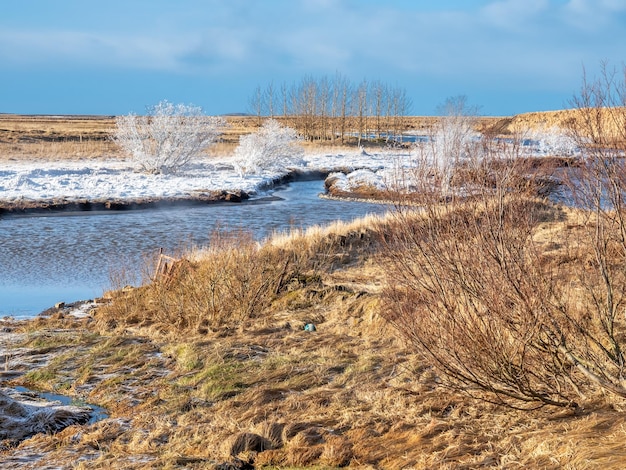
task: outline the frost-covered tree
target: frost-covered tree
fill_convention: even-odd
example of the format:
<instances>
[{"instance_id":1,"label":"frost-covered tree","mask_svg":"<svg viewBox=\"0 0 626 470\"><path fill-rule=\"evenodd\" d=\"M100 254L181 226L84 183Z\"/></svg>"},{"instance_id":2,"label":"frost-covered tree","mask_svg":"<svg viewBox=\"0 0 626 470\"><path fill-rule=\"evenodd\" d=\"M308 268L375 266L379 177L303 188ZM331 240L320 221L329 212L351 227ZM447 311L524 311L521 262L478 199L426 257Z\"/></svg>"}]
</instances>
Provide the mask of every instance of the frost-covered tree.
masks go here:
<instances>
[{"instance_id":1,"label":"frost-covered tree","mask_svg":"<svg viewBox=\"0 0 626 470\"><path fill-rule=\"evenodd\" d=\"M113 140L132 157L139 170L155 174L176 172L180 170L203 152L216 141L226 124L223 118L205 116L201 108L193 105L174 104L164 100L149 108L147 114L143 116L132 114L117 117Z\"/></svg>"},{"instance_id":2,"label":"frost-covered tree","mask_svg":"<svg viewBox=\"0 0 626 470\"><path fill-rule=\"evenodd\" d=\"M427 140L416 142L416 148L418 159L418 165L427 167L424 173L434 175L442 192L447 192L455 169L461 162L465 162L478 156L477 147L477 134L474 129L478 110L475 106L468 105L466 96L449 97L438 109L440 116L431 129Z\"/></svg>"},{"instance_id":3,"label":"frost-covered tree","mask_svg":"<svg viewBox=\"0 0 626 470\"><path fill-rule=\"evenodd\" d=\"M301 138L294 129L281 125L277 120L269 119L257 132L240 137L240 144L235 150L235 166L241 176L248 174L257 174L267 170L280 170L302 164L303 149L300 144Z\"/></svg>"}]
</instances>

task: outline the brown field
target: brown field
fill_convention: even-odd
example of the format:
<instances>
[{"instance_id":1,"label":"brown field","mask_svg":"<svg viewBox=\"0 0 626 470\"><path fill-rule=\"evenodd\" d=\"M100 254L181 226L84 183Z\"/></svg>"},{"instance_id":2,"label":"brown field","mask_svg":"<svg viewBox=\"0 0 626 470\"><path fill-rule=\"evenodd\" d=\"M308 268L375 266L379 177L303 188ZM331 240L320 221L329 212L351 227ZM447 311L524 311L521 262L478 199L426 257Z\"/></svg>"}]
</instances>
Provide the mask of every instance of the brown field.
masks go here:
<instances>
[{"instance_id":1,"label":"brown field","mask_svg":"<svg viewBox=\"0 0 626 470\"><path fill-rule=\"evenodd\" d=\"M45 159L53 159L62 158L71 159L112 158L118 156L117 146L110 141L110 134L115 124L113 117L95 116L33 116L0 114L0 159L20 159L24 158Z\"/></svg>"},{"instance_id":2,"label":"brown field","mask_svg":"<svg viewBox=\"0 0 626 470\"><path fill-rule=\"evenodd\" d=\"M115 126L114 116L40 116L0 114L0 159L45 158L87 159L98 158L117 158L121 157L118 147L109 139ZM219 141L209 152L213 155L222 155L231 152L237 144L240 136L254 131L260 125L257 116L225 116L228 125ZM406 117L408 130L426 132L436 118L435 117ZM486 118L480 120L480 127L497 126L502 118ZM307 143L307 146L332 145L332 143ZM288 124L290 119L280 119ZM346 145L356 145L348 140Z\"/></svg>"},{"instance_id":3,"label":"brown field","mask_svg":"<svg viewBox=\"0 0 626 470\"><path fill-rule=\"evenodd\" d=\"M114 116L49 116L0 114L0 159L41 158L67 158L71 159L116 158L121 157L119 150L109 139L115 124ZM553 111L527 113L514 116L496 117L480 117L477 122L477 129L499 135L506 135L526 129L565 127L569 127L577 114L573 109ZM230 153L237 144L240 136L252 132L260 126L259 119L254 116L225 116L228 125L219 141L210 151L211 155L222 155ZM437 118L432 116L411 116L404 118L407 131L427 132ZM311 147L340 145L332 142L317 142L305 144ZM353 146L357 143L348 139L343 145ZM289 126L290 118L277 118Z\"/></svg>"}]
</instances>

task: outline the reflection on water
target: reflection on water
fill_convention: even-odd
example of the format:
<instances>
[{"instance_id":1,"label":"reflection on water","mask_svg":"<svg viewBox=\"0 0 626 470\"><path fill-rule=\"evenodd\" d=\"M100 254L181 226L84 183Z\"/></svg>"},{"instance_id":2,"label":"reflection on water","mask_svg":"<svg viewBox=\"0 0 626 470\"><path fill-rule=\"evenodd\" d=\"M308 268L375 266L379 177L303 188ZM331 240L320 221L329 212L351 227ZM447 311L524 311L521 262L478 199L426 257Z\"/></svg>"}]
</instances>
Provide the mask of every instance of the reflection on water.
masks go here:
<instances>
[{"instance_id":1,"label":"reflection on water","mask_svg":"<svg viewBox=\"0 0 626 470\"><path fill-rule=\"evenodd\" d=\"M71 397L49 392L39 392L20 386L14 387L17 392L28 394L33 394L40 399L49 402L55 402L65 406L85 406L91 408L90 418L87 424L92 424L96 422L107 418L108 415L105 409L96 405L84 403L77 401Z\"/></svg>"},{"instance_id":2,"label":"reflection on water","mask_svg":"<svg viewBox=\"0 0 626 470\"><path fill-rule=\"evenodd\" d=\"M121 212L79 213L72 215L9 217L0 219L0 316L7 315L18 317L32 316L60 301L69 302L100 296L111 284L110 275L127 267L134 269L131 275L136 281L141 273L136 269L146 263L143 261L161 247L170 253L185 247L207 244L211 233L217 228L229 230L250 230L258 238L293 227L306 227L317 224L324 224L338 219L349 220L371 213L381 213L389 208L371 204L325 200L316 196L323 191L323 181L301 181L275 193L284 200L261 203L229 204Z\"/></svg>"}]
</instances>

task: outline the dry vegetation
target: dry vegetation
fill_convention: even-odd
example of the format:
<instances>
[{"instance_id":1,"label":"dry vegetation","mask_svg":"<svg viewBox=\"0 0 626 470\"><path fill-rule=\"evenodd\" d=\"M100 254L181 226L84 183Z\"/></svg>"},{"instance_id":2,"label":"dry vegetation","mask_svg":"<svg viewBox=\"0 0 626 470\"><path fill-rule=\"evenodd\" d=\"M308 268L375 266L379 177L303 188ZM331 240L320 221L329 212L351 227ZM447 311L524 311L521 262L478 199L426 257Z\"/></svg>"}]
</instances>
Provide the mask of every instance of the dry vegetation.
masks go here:
<instances>
[{"instance_id":1,"label":"dry vegetation","mask_svg":"<svg viewBox=\"0 0 626 470\"><path fill-rule=\"evenodd\" d=\"M22 326L9 366L17 376L10 383L57 391L106 407L111 417L86 427L73 426L55 435L40 435L0 454L3 464L40 469L44 464L80 468L236 468L253 461L256 468L334 468L347 465L358 468L620 468L626 456L624 446L626 415L623 400L599 392L589 393L576 409L541 408L531 411L516 411L473 399L465 392L447 388L430 362L380 317L386 273L377 260L386 244L381 236L397 224L396 216L281 235L260 246L245 237L216 239L210 250L192 253L175 269L142 288L116 291L89 319L75 320L60 310ZM584 228L582 212L544 207L541 220L532 230L537 248L554 264L572 262L567 248L561 241L576 237ZM304 331L307 323L315 324L317 331ZM218 304L208 303L219 290Z\"/></svg>"},{"instance_id":2,"label":"dry vegetation","mask_svg":"<svg viewBox=\"0 0 626 470\"><path fill-rule=\"evenodd\" d=\"M47 158L71 159L116 158L121 157L119 148L110 140L115 126L115 116L49 116L0 114L0 159ZM512 135L526 129L570 128L572 124L580 121L580 111L576 109L543 112L526 113L510 117L481 117L476 120L477 130L492 135ZM241 135L256 131L263 121L255 116L225 116L228 125L218 143L209 150L211 155L224 155L232 152L237 145ZM438 118L434 116L402 116L402 128L406 131L427 134ZM357 144L357 138L346 135L342 141L325 139L321 141L306 142L307 147L328 146L353 146ZM370 115L364 125L357 117L350 117L344 125L346 132L352 132L364 126L368 129L375 129L377 119ZM295 117L273 117L286 125L298 128L299 122ZM340 118L331 118L326 115L326 127L338 129ZM611 115L604 118L612 119ZM338 122L333 125L333 119Z\"/></svg>"},{"instance_id":3,"label":"dry vegetation","mask_svg":"<svg viewBox=\"0 0 626 470\"><path fill-rule=\"evenodd\" d=\"M117 153L116 145L110 139L111 132L115 124L114 118L102 116L28 116L5 114L0 114L0 160L7 159L13 160L26 159L49 159L53 158L72 159L84 159L100 157L114 157Z\"/></svg>"},{"instance_id":4,"label":"dry vegetation","mask_svg":"<svg viewBox=\"0 0 626 470\"><path fill-rule=\"evenodd\" d=\"M0 160L41 159L72 159L121 158L120 150L111 140L115 125L115 118L111 116L30 116L6 114L0 114ZM257 131L261 124L256 116L225 116L228 125L224 130L219 142L209 149L210 156L222 156L232 153L239 142L239 136ZM406 130L426 133L436 118L432 117L405 117ZM344 142L305 142L307 148L315 148L321 145L355 146L358 139L346 137ZM499 122L500 118L481 118L480 125L484 127ZM284 125L295 125L291 118L278 118Z\"/></svg>"},{"instance_id":5,"label":"dry vegetation","mask_svg":"<svg viewBox=\"0 0 626 470\"><path fill-rule=\"evenodd\" d=\"M110 291L85 320L71 317L64 308L52 309L48 316L13 325L4 359L6 384L60 392L107 408L110 417L88 426L72 426L54 435L39 435L20 443L0 442L0 461L7 468L314 468L565 468L623 468L626 458L625 325L623 312L626 296L626 222L621 190L626 184L621 151L610 153L599 139L590 146L589 164L581 166L574 193L582 209L561 208L541 198L544 168L525 166L529 161L494 158L460 167L445 183L447 194L432 192L432 172L422 175L427 182L410 202L420 207L400 205L393 215L276 236L260 244L245 234L215 235L208 249L188 253L140 287ZM256 118L233 117L223 145L234 145L237 136L257 126ZM494 119L479 122L493 134L507 134L511 121ZM99 135L112 121L86 119L84 134ZM20 140L6 128L0 135L2 146L18 145ZM431 118L415 118L413 128L432 125ZM77 126L81 119L70 118L63 125Z\"/></svg>"},{"instance_id":6,"label":"dry vegetation","mask_svg":"<svg viewBox=\"0 0 626 470\"><path fill-rule=\"evenodd\" d=\"M4 159L17 160L26 158L45 159L55 158L66 159L121 158L120 149L110 140L115 126L115 119L111 116L29 116L6 114L0 114L0 161ZM556 127L566 128L575 120L576 110L560 110L556 111L519 114L513 117L480 117L477 121L478 130L494 135L509 135L517 133L521 129L548 129ZM209 150L211 156L224 155L233 152L239 141L240 136L257 130L261 124L256 116L225 116L228 125L219 142ZM425 116L411 116L403 118L406 131L427 134L438 118ZM304 143L309 148L315 148L321 145L354 146L357 142L356 137L345 137L344 142L318 141ZM275 117L285 125L295 125L291 118Z\"/></svg>"}]
</instances>

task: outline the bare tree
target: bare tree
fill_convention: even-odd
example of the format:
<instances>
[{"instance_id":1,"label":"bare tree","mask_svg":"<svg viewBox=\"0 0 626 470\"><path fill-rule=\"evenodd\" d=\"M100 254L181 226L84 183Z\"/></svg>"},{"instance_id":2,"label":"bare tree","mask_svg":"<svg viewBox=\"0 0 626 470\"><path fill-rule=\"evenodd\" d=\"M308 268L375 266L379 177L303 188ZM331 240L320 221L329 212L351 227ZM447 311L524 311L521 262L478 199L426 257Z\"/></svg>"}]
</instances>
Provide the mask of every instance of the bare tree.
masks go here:
<instances>
[{"instance_id":1,"label":"bare tree","mask_svg":"<svg viewBox=\"0 0 626 470\"><path fill-rule=\"evenodd\" d=\"M288 104L289 102L289 94L286 83L282 82L280 89L281 96L282 110L282 117L284 118L288 116L289 112Z\"/></svg>"},{"instance_id":2,"label":"bare tree","mask_svg":"<svg viewBox=\"0 0 626 470\"><path fill-rule=\"evenodd\" d=\"M329 111L330 106L329 102L331 94L328 77L324 76L318 80L318 92L317 97L318 101L317 108L317 114L319 117L318 134L318 138L323 141L327 140L328 129L329 125L328 121L330 116Z\"/></svg>"},{"instance_id":3,"label":"bare tree","mask_svg":"<svg viewBox=\"0 0 626 470\"><path fill-rule=\"evenodd\" d=\"M311 76L305 76L300 82L296 89L292 92L293 100L293 110L296 120L298 128L306 140L313 140L315 133L316 118L317 114L318 94L318 88L316 80Z\"/></svg>"},{"instance_id":4,"label":"bare tree","mask_svg":"<svg viewBox=\"0 0 626 470\"><path fill-rule=\"evenodd\" d=\"M347 120L351 103L350 101L352 93L352 87L347 78L341 75L337 74L335 78L334 88L335 87L338 100L337 102L338 106L338 115L340 119L340 135L341 143L344 143L345 135L347 132Z\"/></svg>"},{"instance_id":5,"label":"bare tree","mask_svg":"<svg viewBox=\"0 0 626 470\"><path fill-rule=\"evenodd\" d=\"M259 125L260 125L263 114L264 106L263 94L260 86L257 86L249 100L249 106L252 113L257 116L257 120Z\"/></svg>"},{"instance_id":6,"label":"bare tree","mask_svg":"<svg viewBox=\"0 0 626 470\"><path fill-rule=\"evenodd\" d=\"M250 100L250 107L261 123L261 117L267 112L270 118L276 114L278 98L282 107L282 116L308 140L334 140L339 138L343 144L348 133L357 134L359 143L370 138L370 121L376 123L376 136L380 137L384 127L393 129L394 134L401 134L405 129L405 117L409 110L410 104L405 91L398 88L391 90L382 82L376 81L369 85L365 79L358 86L354 86L345 76L338 73L331 78L326 76L316 77L308 75L290 86L283 83L277 97L274 85L270 83L262 93L260 87L256 88Z\"/></svg>"},{"instance_id":7,"label":"bare tree","mask_svg":"<svg viewBox=\"0 0 626 470\"><path fill-rule=\"evenodd\" d=\"M382 119L385 106L385 101L388 99L386 86L380 81L374 81L371 85L371 90L370 95L372 96L375 125L376 137L380 139L383 128L383 124Z\"/></svg>"},{"instance_id":8,"label":"bare tree","mask_svg":"<svg viewBox=\"0 0 626 470\"><path fill-rule=\"evenodd\" d=\"M267 86L264 95L265 99L267 112L270 118L274 118L275 108L275 88L273 82L270 82Z\"/></svg>"},{"instance_id":9,"label":"bare tree","mask_svg":"<svg viewBox=\"0 0 626 470\"><path fill-rule=\"evenodd\" d=\"M222 118L205 116L200 108L192 105L173 104L166 101L162 101L148 109L147 115L139 116L132 114L117 117L113 140L132 157L140 170L150 173L172 173L180 170L197 157L216 141L226 124Z\"/></svg>"},{"instance_id":10,"label":"bare tree","mask_svg":"<svg viewBox=\"0 0 626 470\"><path fill-rule=\"evenodd\" d=\"M406 90L402 88L393 88L389 95L390 105L389 104L390 114L392 117L392 122L391 127L395 138L399 138L406 129L405 117L409 114L411 106L411 100L407 97Z\"/></svg>"},{"instance_id":11,"label":"bare tree","mask_svg":"<svg viewBox=\"0 0 626 470\"><path fill-rule=\"evenodd\" d=\"M358 144L360 147L362 139L367 139L367 133L368 131L367 127L369 110L368 93L368 85L366 80L363 80L359 85L356 91L355 114L357 120L358 136Z\"/></svg>"}]
</instances>

